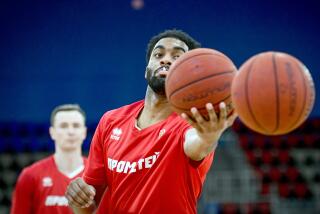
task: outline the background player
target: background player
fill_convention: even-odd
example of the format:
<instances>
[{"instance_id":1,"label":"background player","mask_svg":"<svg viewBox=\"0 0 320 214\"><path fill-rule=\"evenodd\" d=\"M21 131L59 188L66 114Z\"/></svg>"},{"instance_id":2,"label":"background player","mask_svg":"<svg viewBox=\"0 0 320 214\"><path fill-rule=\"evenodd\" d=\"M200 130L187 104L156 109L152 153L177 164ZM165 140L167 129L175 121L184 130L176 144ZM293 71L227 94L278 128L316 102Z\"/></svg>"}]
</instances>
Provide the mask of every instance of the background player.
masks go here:
<instances>
[{"instance_id":1,"label":"background player","mask_svg":"<svg viewBox=\"0 0 320 214\"><path fill-rule=\"evenodd\" d=\"M51 137L55 144L55 152L54 154L27 167L23 170L18 179L13 196L11 213L14 214L44 213L48 214L53 213L72 213L64 194L68 184L71 180L82 175L86 159L82 155L81 146L86 137L87 130L85 123L86 115L79 105L73 104L64 104L56 107L51 114L51 126L49 130Z\"/></svg>"}]
</instances>

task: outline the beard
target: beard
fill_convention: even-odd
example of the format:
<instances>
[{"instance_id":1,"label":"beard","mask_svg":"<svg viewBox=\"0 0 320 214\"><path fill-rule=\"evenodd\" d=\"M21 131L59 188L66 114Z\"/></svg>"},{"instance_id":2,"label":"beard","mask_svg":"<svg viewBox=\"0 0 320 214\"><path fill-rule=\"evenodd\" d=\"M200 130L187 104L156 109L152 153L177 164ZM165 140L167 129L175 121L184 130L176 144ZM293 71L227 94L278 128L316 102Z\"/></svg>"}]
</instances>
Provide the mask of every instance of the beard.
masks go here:
<instances>
[{"instance_id":1,"label":"beard","mask_svg":"<svg viewBox=\"0 0 320 214\"><path fill-rule=\"evenodd\" d=\"M146 79L148 83L148 84L155 93L159 95L163 96L167 95L165 93L165 77L155 76L155 72L154 74L151 69L147 67L146 70Z\"/></svg>"}]
</instances>

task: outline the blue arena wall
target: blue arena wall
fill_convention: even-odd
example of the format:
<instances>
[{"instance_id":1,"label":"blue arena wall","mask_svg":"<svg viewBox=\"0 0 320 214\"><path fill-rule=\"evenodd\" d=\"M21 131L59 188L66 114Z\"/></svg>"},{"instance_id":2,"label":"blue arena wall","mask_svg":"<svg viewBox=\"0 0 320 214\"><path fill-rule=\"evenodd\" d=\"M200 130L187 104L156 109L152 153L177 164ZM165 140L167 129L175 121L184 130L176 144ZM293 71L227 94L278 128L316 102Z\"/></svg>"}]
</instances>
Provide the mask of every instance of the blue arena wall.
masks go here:
<instances>
[{"instance_id":1,"label":"blue arena wall","mask_svg":"<svg viewBox=\"0 0 320 214\"><path fill-rule=\"evenodd\" d=\"M184 30L200 41L203 46L220 50L226 54L239 66L251 56L262 51L273 50L287 52L302 60L312 73L317 89L320 83L319 77L320 65L319 55L320 45L320 23L319 4L317 0L295 1L234 1L230 0L218 1L207 1L181 0L175 1L145 0L144 8L135 11L131 6L130 0L122 1L109 0L33 1L1 0L0 15L0 121L25 121L46 122L53 107L62 103L79 103L87 112L89 121L96 122L105 111L144 98L146 84L144 77L146 45L151 36L166 29L175 28ZM313 117L320 117L319 91L316 96L316 103L312 113Z\"/></svg>"}]
</instances>

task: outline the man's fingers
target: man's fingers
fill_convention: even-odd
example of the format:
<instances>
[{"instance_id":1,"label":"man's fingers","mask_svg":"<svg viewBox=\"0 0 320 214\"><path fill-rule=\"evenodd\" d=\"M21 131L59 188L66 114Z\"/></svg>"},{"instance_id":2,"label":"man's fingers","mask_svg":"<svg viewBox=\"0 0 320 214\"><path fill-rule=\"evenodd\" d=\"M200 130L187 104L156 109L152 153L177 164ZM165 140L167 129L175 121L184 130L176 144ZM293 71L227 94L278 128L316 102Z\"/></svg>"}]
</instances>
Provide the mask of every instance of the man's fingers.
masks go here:
<instances>
[{"instance_id":1,"label":"man's fingers","mask_svg":"<svg viewBox=\"0 0 320 214\"><path fill-rule=\"evenodd\" d=\"M81 207L87 204L87 200L81 198L78 193L71 188L68 188L66 196L69 202L72 204L76 205L77 207Z\"/></svg>"},{"instance_id":2,"label":"man's fingers","mask_svg":"<svg viewBox=\"0 0 320 214\"><path fill-rule=\"evenodd\" d=\"M206 122L203 117L200 113L197 108L193 107L192 106L191 110L190 110L193 116L196 121L196 122L199 126L203 126Z\"/></svg>"},{"instance_id":3,"label":"man's fingers","mask_svg":"<svg viewBox=\"0 0 320 214\"><path fill-rule=\"evenodd\" d=\"M223 126L226 121L227 117L227 113L226 104L223 102L222 101L219 105L219 111L220 109L219 117L219 121L220 125L222 125Z\"/></svg>"},{"instance_id":4,"label":"man's fingers","mask_svg":"<svg viewBox=\"0 0 320 214\"><path fill-rule=\"evenodd\" d=\"M83 207L83 205L74 200L70 195L65 195L66 199L67 198L69 206L79 207Z\"/></svg>"},{"instance_id":5,"label":"man's fingers","mask_svg":"<svg viewBox=\"0 0 320 214\"><path fill-rule=\"evenodd\" d=\"M187 121L190 125L196 129L200 130L201 129L199 125L188 115L186 113L182 113L181 116L181 117Z\"/></svg>"},{"instance_id":6,"label":"man's fingers","mask_svg":"<svg viewBox=\"0 0 320 214\"><path fill-rule=\"evenodd\" d=\"M89 190L93 195L94 197L96 193L96 192L95 188L92 186L90 185L88 186L90 190Z\"/></svg>"},{"instance_id":7,"label":"man's fingers","mask_svg":"<svg viewBox=\"0 0 320 214\"><path fill-rule=\"evenodd\" d=\"M96 193L94 188L92 186L85 183L83 182L85 181L81 180L75 184L77 184L77 187L74 187L79 189L80 192L81 190L81 195L85 194L87 196L92 199L94 198L92 197L94 197Z\"/></svg>"},{"instance_id":8,"label":"man's fingers","mask_svg":"<svg viewBox=\"0 0 320 214\"><path fill-rule=\"evenodd\" d=\"M89 189L88 185L84 185L80 186L82 185L78 183L75 183L75 185L73 187L74 192L77 194L77 198L78 197L84 201L85 202L86 202L93 199L95 194L92 194L90 188Z\"/></svg>"},{"instance_id":9,"label":"man's fingers","mask_svg":"<svg viewBox=\"0 0 320 214\"><path fill-rule=\"evenodd\" d=\"M70 183L68 187L65 195L68 200L69 204L78 207L89 207L94 201L95 191L94 187L91 186L85 183L82 179L83 178L77 178Z\"/></svg>"},{"instance_id":10,"label":"man's fingers","mask_svg":"<svg viewBox=\"0 0 320 214\"><path fill-rule=\"evenodd\" d=\"M211 103L207 103L206 105L206 109L207 109L210 121L214 122L215 124L217 121L217 115L213 106Z\"/></svg>"}]
</instances>

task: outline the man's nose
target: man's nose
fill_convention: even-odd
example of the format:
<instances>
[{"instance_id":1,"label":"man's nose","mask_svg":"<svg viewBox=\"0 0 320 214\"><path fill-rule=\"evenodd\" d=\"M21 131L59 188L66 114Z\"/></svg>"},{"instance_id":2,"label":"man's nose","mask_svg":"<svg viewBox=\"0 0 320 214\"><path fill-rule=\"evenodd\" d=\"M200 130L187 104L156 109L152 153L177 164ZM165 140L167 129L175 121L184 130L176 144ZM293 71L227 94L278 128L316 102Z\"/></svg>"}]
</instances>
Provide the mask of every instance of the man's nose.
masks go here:
<instances>
[{"instance_id":1,"label":"man's nose","mask_svg":"<svg viewBox=\"0 0 320 214\"><path fill-rule=\"evenodd\" d=\"M73 127L69 127L68 130L68 134L74 134L75 130Z\"/></svg>"},{"instance_id":2,"label":"man's nose","mask_svg":"<svg viewBox=\"0 0 320 214\"><path fill-rule=\"evenodd\" d=\"M163 66L171 66L172 62L171 61L167 59L164 59L160 61L160 65Z\"/></svg>"}]
</instances>

